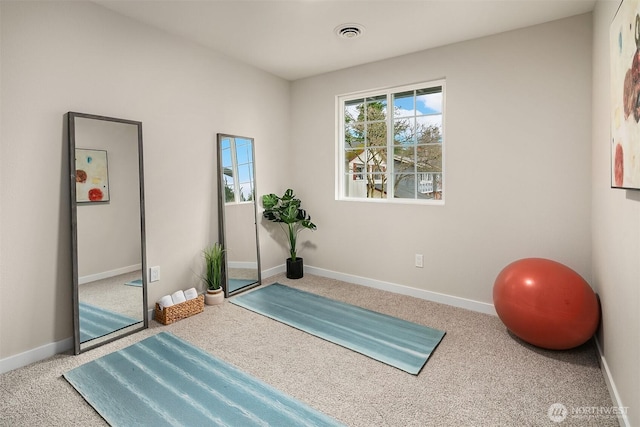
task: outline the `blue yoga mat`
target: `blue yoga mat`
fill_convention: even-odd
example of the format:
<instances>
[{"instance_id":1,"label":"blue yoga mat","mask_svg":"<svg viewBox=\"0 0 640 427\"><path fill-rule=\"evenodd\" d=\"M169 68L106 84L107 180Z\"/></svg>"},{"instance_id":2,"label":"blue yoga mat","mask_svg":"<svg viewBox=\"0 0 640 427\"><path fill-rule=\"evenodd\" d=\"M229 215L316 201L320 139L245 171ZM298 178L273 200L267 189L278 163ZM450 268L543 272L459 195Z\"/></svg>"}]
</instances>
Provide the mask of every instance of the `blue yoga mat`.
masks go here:
<instances>
[{"instance_id":1,"label":"blue yoga mat","mask_svg":"<svg viewBox=\"0 0 640 427\"><path fill-rule=\"evenodd\" d=\"M142 283L142 279L136 279L125 283L125 285L137 287L142 287L143 281Z\"/></svg>"},{"instance_id":2,"label":"blue yoga mat","mask_svg":"<svg viewBox=\"0 0 640 427\"><path fill-rule=\"evenodd\" d=\"M99 307L81 302L79 304L80 341L85 342L108 334L132 325L142 321Z\"/></svg>"},{"instance_id":3,"label":"blue yoga mat","mask_svg":"<svg viewBox=\"0 0 640 427\"><path fill-rule=\"evenodd\" d=\"M107 355L65 373L64 377L111 426L248 426L342 426L337 421L288 396L219 359L167 332L162 332L126 348Z\"/></svg>"},{"instance_id":4,"label":"blue yoga mat","mask_svg":"<svg viewBox=\"0 0 640 427\"><path fill-rule=\"evenodd\" d=\"M415 375L417 375L444 336L445 332L345 303L275 283L271 285L234 298L230 302L352 350Z\"/></svg>"},{"instance_id":5,"label":"blue yoga mat","mask_svg":"<svg viewBox=\"0 0 640 427\"><path fill-rule=\"evenodd\" d=\"M229 278L228 280L229 292L232 292L242 288L249 285L253 284L257 282L257 279L239 279Z\"/></svg>"}]
</instances>

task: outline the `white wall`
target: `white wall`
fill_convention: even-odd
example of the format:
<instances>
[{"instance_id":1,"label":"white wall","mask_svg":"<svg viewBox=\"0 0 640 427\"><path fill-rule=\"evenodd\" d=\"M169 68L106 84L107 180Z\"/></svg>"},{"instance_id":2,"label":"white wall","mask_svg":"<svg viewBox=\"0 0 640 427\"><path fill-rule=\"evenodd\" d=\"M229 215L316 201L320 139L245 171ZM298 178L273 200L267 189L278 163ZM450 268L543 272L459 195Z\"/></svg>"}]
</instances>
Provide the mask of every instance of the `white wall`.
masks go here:
<instances>
[{"instance_id":1,"label":"white wall","mask_svg":"<svg viewBox=\"0 0 640 427\"><path fill-rule=\"evenodd\" d=\"M143 121L148 266L161 266L161 281L149 285L149 306L165 294L197 285L202 248L217 239L217 219L215 159L216 133L221 132L255 137L258 189L263 192L287 180L289 104L289 83L285 81L126 18L88 2L1 2L0 1L2 66L1 83L1 176L2 211L0 254L0 359L66 339L72 335L70 233L67 146L63 124L66 111L76 111ZM271 261L266 242L265 259Z\"/></svg>"},{"instance_id":2,"label":"white wall","mask_svg":"<svg viewBox=\"0 0 640 427\"><path fill-rule=\"evenodd\" d=\"M254 207L252 203L231 203L225 205L225 241L227 261L233 263L241 263L256 264L256 246L255 229L249 226L255 223L256 219ZM260 201L257 205L261 206Z\"/></svg>"},{"instance_id":3,"label":"white wall","mask_svg":"<svg viewBox=\"0 0 640 427\"><path fill-rule=\"evenodd\" d=\"M594 12L593 63L592 164L592 228L593 232L592 247L593 254L592 281L600 297L603 317L598 337L605 363L613 380L613 385L622 405L628 407L628 425L640 425L640 340L640 230L640 192L615 189L610 189L610 109L609 28L620 2L616 1L599 1Z\"/></svg>"},{"instance_id":4,"label":"white wall","mask_svg":"<svg viewBox=\"0 0 640 427\"><path fill-rule=\"evenodd\" d=\"M319 229L312 234L305 230L299 237L315 245L300 252L307 265L482 302L492 303L492 286L499 271L510 262L523 257L546 257L565 263L589 280L591 255L590 178L591 14L585 15L387 60L294 82L292 86L292 150L295 158L293 186ZM335 200L335 95L356 91L432 80L446 78L445 148L446 198L445 206L389 205ZM413 267L415 253L425 254L424 268Z\"/></svg>"}]
</instances>

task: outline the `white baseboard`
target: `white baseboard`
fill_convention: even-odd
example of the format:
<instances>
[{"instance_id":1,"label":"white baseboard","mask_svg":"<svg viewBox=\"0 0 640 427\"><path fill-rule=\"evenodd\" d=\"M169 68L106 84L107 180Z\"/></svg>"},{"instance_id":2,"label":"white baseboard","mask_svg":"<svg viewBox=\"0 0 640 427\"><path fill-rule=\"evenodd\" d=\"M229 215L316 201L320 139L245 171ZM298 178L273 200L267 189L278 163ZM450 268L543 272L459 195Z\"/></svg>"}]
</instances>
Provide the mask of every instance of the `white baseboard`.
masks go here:
<instances>
[{"instance_id":1,"label":"white baseboard","mask_svg":"<svg viewBox=\"0 0 640 427\"><path fill-rule=\"evenodd\" d=\"M141 264L132 265L124 267L113 270L98 273L80 277L78 279L78 284L80 285L120 275L136 271L141 270L142 266Z\"/></svg>"},{"instance_id":2,"label":"white baseboard","mask_svg":"<svg viewBox=\"0 0 640 427\"><path fill-rule=\"evenodd\" d=\"M286 271L286 266L283 264L266 270L261 271L261 278L264 279L278 274L283 273Z\"/></svg>"},{"instance_id":3,"label":"white baseboard","mask_svg":"<svg viewBox=\"0 0 640 427\"><path fill-rule=\"evenodd\" d=\"M598 359L609 393L614 405L619 408L623 408L624 406L619 395L605 357L598 339L594 337L599 358ZM625 413L618 415L618 420L621 427L631 427L626 410Z\"/></svg>"},{"instance_id":4,"label":"white baseboard","mask_svg":"<svg viewBox=\"0 0 640 427\"><path fill-rule=\"evenodd\" d=\"M316 275L355 284L366 286L399 294L410 296L426 300L483 313L493 315L497 315L493 304L486 303L468 299L425 290L410 287L393 283L347 274L310 266L305 266L305 272Z\"/></svg>"},{"instance_id":5,"label":"white baseboard","mask_svg":"<svg viewBox=\"0 0 640 427\"><path fill-rule=\"evenodd\" d=\"M73 338L71 337L60 341L44 345L40 347L17 354L0 360L0 374L22 367L70 350L73 348Z\"/></svg>"},{"instance_id":6,"label":"white baseboard","mask_svg":"<svg viewBox=\"0 0 640 427\"><path fill-rule=\"evenodd\" d=\"M333 271L316 267L304 265L305 272L319 276L339 280L346 282L365 286L435 302L453 306L492 315L497 315L493 304L486 303L468 299L410 287L393 283ZM286 271L286 266L283 264L262 272L262 277L267 278Z\"/></svg>"},{"instance_id":7,"label":"white baseboard","mask_svg":"<svg viewBox=\"0 0 640 427\"><path fill-rule=\"evenodd\" d=\"M256 262L246 261L247 262L239 261L229 261L228 264L229 268L248 269L257 269L257 264Z\"/></svg>"}]
</instances>

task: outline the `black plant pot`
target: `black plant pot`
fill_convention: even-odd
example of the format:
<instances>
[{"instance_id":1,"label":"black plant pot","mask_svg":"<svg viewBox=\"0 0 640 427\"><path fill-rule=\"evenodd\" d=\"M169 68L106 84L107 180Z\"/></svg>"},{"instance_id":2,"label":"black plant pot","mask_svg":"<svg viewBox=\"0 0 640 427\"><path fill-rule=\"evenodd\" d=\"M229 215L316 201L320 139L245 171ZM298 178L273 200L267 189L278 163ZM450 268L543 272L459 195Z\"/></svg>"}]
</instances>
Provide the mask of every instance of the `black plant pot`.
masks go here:
<instances>
[{"instance_id":1,"label":"black plant pot","mask_svg":"<svg viewBox=\"0 0 640 427\"><path fill-rule=\"evenodd\" d=\"M290 279L298 279L303 277L303 259L297 256L294 262L290 257L286 261L286 277Z\"/></svg>"}]
</instances>

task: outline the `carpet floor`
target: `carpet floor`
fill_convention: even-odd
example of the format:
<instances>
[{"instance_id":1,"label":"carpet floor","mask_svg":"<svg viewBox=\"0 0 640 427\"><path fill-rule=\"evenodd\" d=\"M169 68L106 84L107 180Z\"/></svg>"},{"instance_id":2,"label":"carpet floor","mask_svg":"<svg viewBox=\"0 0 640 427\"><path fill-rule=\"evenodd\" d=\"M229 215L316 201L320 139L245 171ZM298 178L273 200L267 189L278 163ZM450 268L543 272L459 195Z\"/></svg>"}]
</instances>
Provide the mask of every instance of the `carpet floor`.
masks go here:
<instances>
[{"instance_id":1,"label":"carpet floor","mask_svg":"<svg viewBox=\"0 0 640 427\"><path fill-rule=\"evenodd\" d=\"M203 313L167 326L152 321L148 329L77 356L61 354L35 364L0 375L0 426L102 426L107 424L63 378L62 374L80 365L162 331L168 331L287 394L349 426L357 427L388 426L618 426L617 417L604 415L579 415L580 408L612 406L593 342L569 351L549 351L530 346L511 335L497 317L311 275L299 280L289 280L280 274L263 281L267 283L276 282L431 327L447 331L446 339L442 341L419 375L415 376L227 302L219 306L207 306ZM561 424L551 421L548 412L553 404L561 404L568 409L568 416Z\"/></svg>"}]
</instances>

